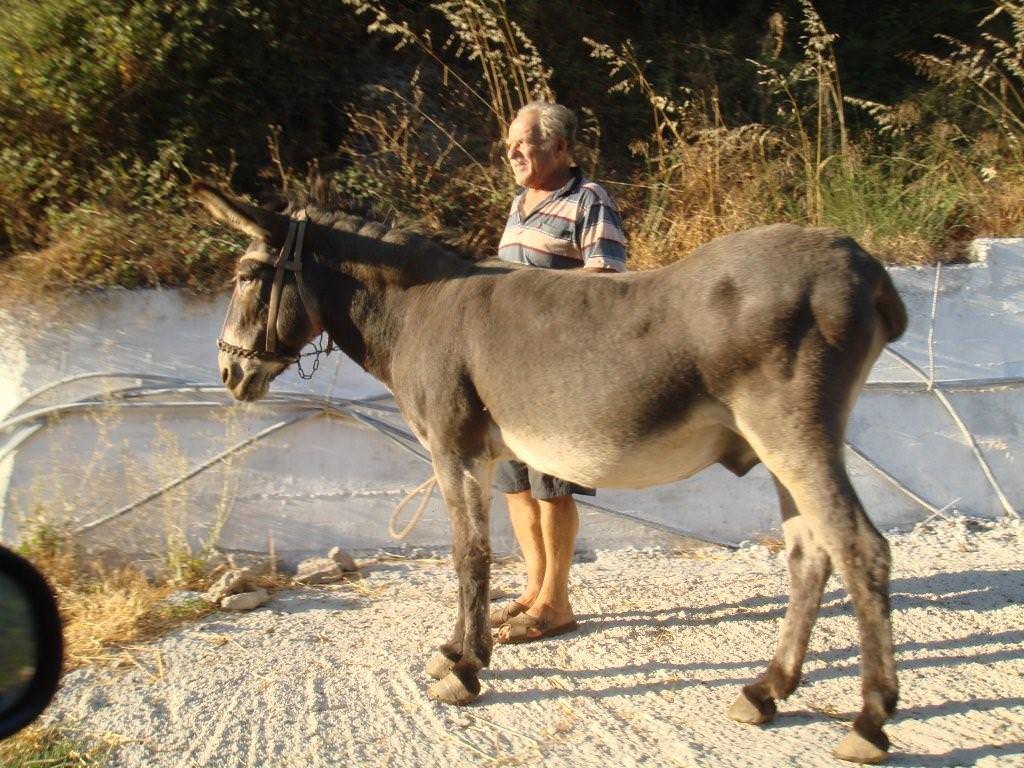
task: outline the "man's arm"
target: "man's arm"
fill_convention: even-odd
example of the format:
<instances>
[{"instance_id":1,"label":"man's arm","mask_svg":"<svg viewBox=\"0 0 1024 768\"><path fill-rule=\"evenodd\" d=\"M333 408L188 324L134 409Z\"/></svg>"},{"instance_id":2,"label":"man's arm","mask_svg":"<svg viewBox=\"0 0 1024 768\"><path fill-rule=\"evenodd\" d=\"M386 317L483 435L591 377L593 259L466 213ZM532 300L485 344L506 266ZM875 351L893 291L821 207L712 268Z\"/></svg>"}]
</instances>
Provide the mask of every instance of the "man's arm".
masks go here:
<instances>
[{"instance_id":1,"label":"man's arm","mask_svg":"<svg viewBox=\"0 0 1024 768\"><path fill-rule=\"evenodd\" d=\"M578 240L586 271L605 272L626 271L626 244L619 214L610 198L604 190L596 184L588 183L584 189L584 194L577 217Z\"/></svg>"}]
</instances>

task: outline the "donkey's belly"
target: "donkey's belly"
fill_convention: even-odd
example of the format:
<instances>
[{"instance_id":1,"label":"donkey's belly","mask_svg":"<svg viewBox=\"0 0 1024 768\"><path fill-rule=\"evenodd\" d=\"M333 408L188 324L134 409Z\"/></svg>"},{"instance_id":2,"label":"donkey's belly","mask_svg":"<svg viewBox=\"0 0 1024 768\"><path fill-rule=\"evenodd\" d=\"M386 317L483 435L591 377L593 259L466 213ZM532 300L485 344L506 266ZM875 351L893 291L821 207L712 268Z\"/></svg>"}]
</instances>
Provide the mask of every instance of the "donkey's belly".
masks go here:
<instances>
[{"instance_id":1,"label":"donkey's belly","mask_svg":"<svg viewBox=\"0 0 1024 768\"><path fill-rule=\"evenodd\" d=\"M518 458L539 471L584 485L595 487L639 488L684 479L720 460L735 440L735 435L720 425L705 423L701 425L686 424L677 429L644 441L635 442L627 448L602 436L583 433L555 435L524 435L502 430L502 437L506 445Z\"/></svg>"}]
</instances>

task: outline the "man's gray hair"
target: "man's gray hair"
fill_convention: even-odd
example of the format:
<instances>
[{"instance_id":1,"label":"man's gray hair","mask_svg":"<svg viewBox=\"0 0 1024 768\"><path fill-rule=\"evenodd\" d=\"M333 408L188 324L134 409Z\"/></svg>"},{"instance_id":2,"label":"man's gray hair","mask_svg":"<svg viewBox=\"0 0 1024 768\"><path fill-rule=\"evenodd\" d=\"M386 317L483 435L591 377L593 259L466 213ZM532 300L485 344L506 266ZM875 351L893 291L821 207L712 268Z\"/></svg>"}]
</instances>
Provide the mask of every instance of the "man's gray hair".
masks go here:
<instances>
[{"instance_id":1,"label":"man's gray hair","mask_svg":"<svg viewBox=\"0 0 1024 768\"><path fill-rule=\"evenodd\" d=\"M537 100L528 103L518 110L516 117L532 112L537 114L541 139L546 143L559 136L566 140L567 148L570 153L574 150L578 122L574 112L561 104Z\"/></svg>"}]
</instances>

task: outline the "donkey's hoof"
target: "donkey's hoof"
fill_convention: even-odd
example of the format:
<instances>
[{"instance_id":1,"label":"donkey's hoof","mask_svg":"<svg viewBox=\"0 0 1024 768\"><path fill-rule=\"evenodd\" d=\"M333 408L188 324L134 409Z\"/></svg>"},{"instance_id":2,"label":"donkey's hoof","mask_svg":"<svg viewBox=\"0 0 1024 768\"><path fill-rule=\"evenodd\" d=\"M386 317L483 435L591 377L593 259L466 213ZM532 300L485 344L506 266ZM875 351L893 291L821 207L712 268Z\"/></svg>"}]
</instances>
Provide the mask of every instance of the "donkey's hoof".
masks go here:
<instances>
[{"instance_id":1,"label":"donkey's hoof","mask_svg":"<svg viewBox=\"0 0 1024 768\"><path fill-rule=\"evenodd\" d=\"M777 711L774 703L770 698L760 703L754 701L742 690L738 697L729 708L727 713L730 718L739 722L755 725L761 725L771 721L774 717Z\"/></svg>"},{"instance_id":2,"label":"donkey's hoof","mask_svg":"<svg viewBox=\"0 0 1024 768\"><path fill-rule=\"evenodd\" d=\"M450 659L441 652L437 651L426 665L425 672L432 678L436 680L440 680L447 676L452 670L456 662Z\"/></svg>"},{"instance_id":3,"label":"donkey's hoof","mask_svg":"<svg viewBox=\"0 0 1024 768\"><path fill-rule=\"evenodd\" d=\"M428 687L427 696L431 700L449 704L464 705L473 702L479 695L479 690L474 694L453 671Z\"/></svg>"},{"instance_id":4,"label":"donkey's hoof","mask_svg":"<svg viewBox=\"0 0 1024 768\"><path fill-rule=\"evenodd\" d=\"M852 762L866 764L878 764L884 762L888 756L888 752L870 741L856 731L852 729L835 749L834 756L840 759Z\"/></svg>"}]
</instances>

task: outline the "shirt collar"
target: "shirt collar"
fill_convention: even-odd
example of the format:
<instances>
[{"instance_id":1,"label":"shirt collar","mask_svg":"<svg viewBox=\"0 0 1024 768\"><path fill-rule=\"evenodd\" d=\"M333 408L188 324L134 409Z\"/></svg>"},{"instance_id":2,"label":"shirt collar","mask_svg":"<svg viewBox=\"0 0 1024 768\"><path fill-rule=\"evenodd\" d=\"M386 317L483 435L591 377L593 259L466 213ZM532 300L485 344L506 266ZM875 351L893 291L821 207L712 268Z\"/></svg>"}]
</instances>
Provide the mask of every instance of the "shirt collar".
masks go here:
<instances>
[{"instance_id":1,"label":"shirt collar","mask_svg":"<svg viewBox=\"0 0 1024 768\"><path fill-rule=\"evenodd\" d=\"M571 177L563 186L552 193L533 210L535 212L552 200L567 196L575 192L583 182L583 174L581 169L577 166L570 166ZM518 215L522 217L522 203L528 190L524 187L519 190L514 201L514 206Z\"/></svg>"},{"instance_id":2,"label":"shirt collar","mask_svg":"<svg viewBox=\"0 0 1024 768\"><path fill-rule=\"evenodd\" d=\"M583 181L583 175L581 169L577 166L572 166L570 169L571 176L567 183L555 192L553 197L558 198L574 192Z\"/></svg>"},{"instance_id":3,"label":"shirt collar","mask_svg":"<svg viewBox=\"0 0 1024 768\"><path fill-rule=\"evenodd\" d=\"M563 186L552 193L545 199L553 199L562 197L576 191L583 182L583 174L581 169L577 166L571 166L569 170L571 175L569 180ZM517 198L522 198L528 190L522 186L517 193Z\"/></svg>"}]
</instances>

